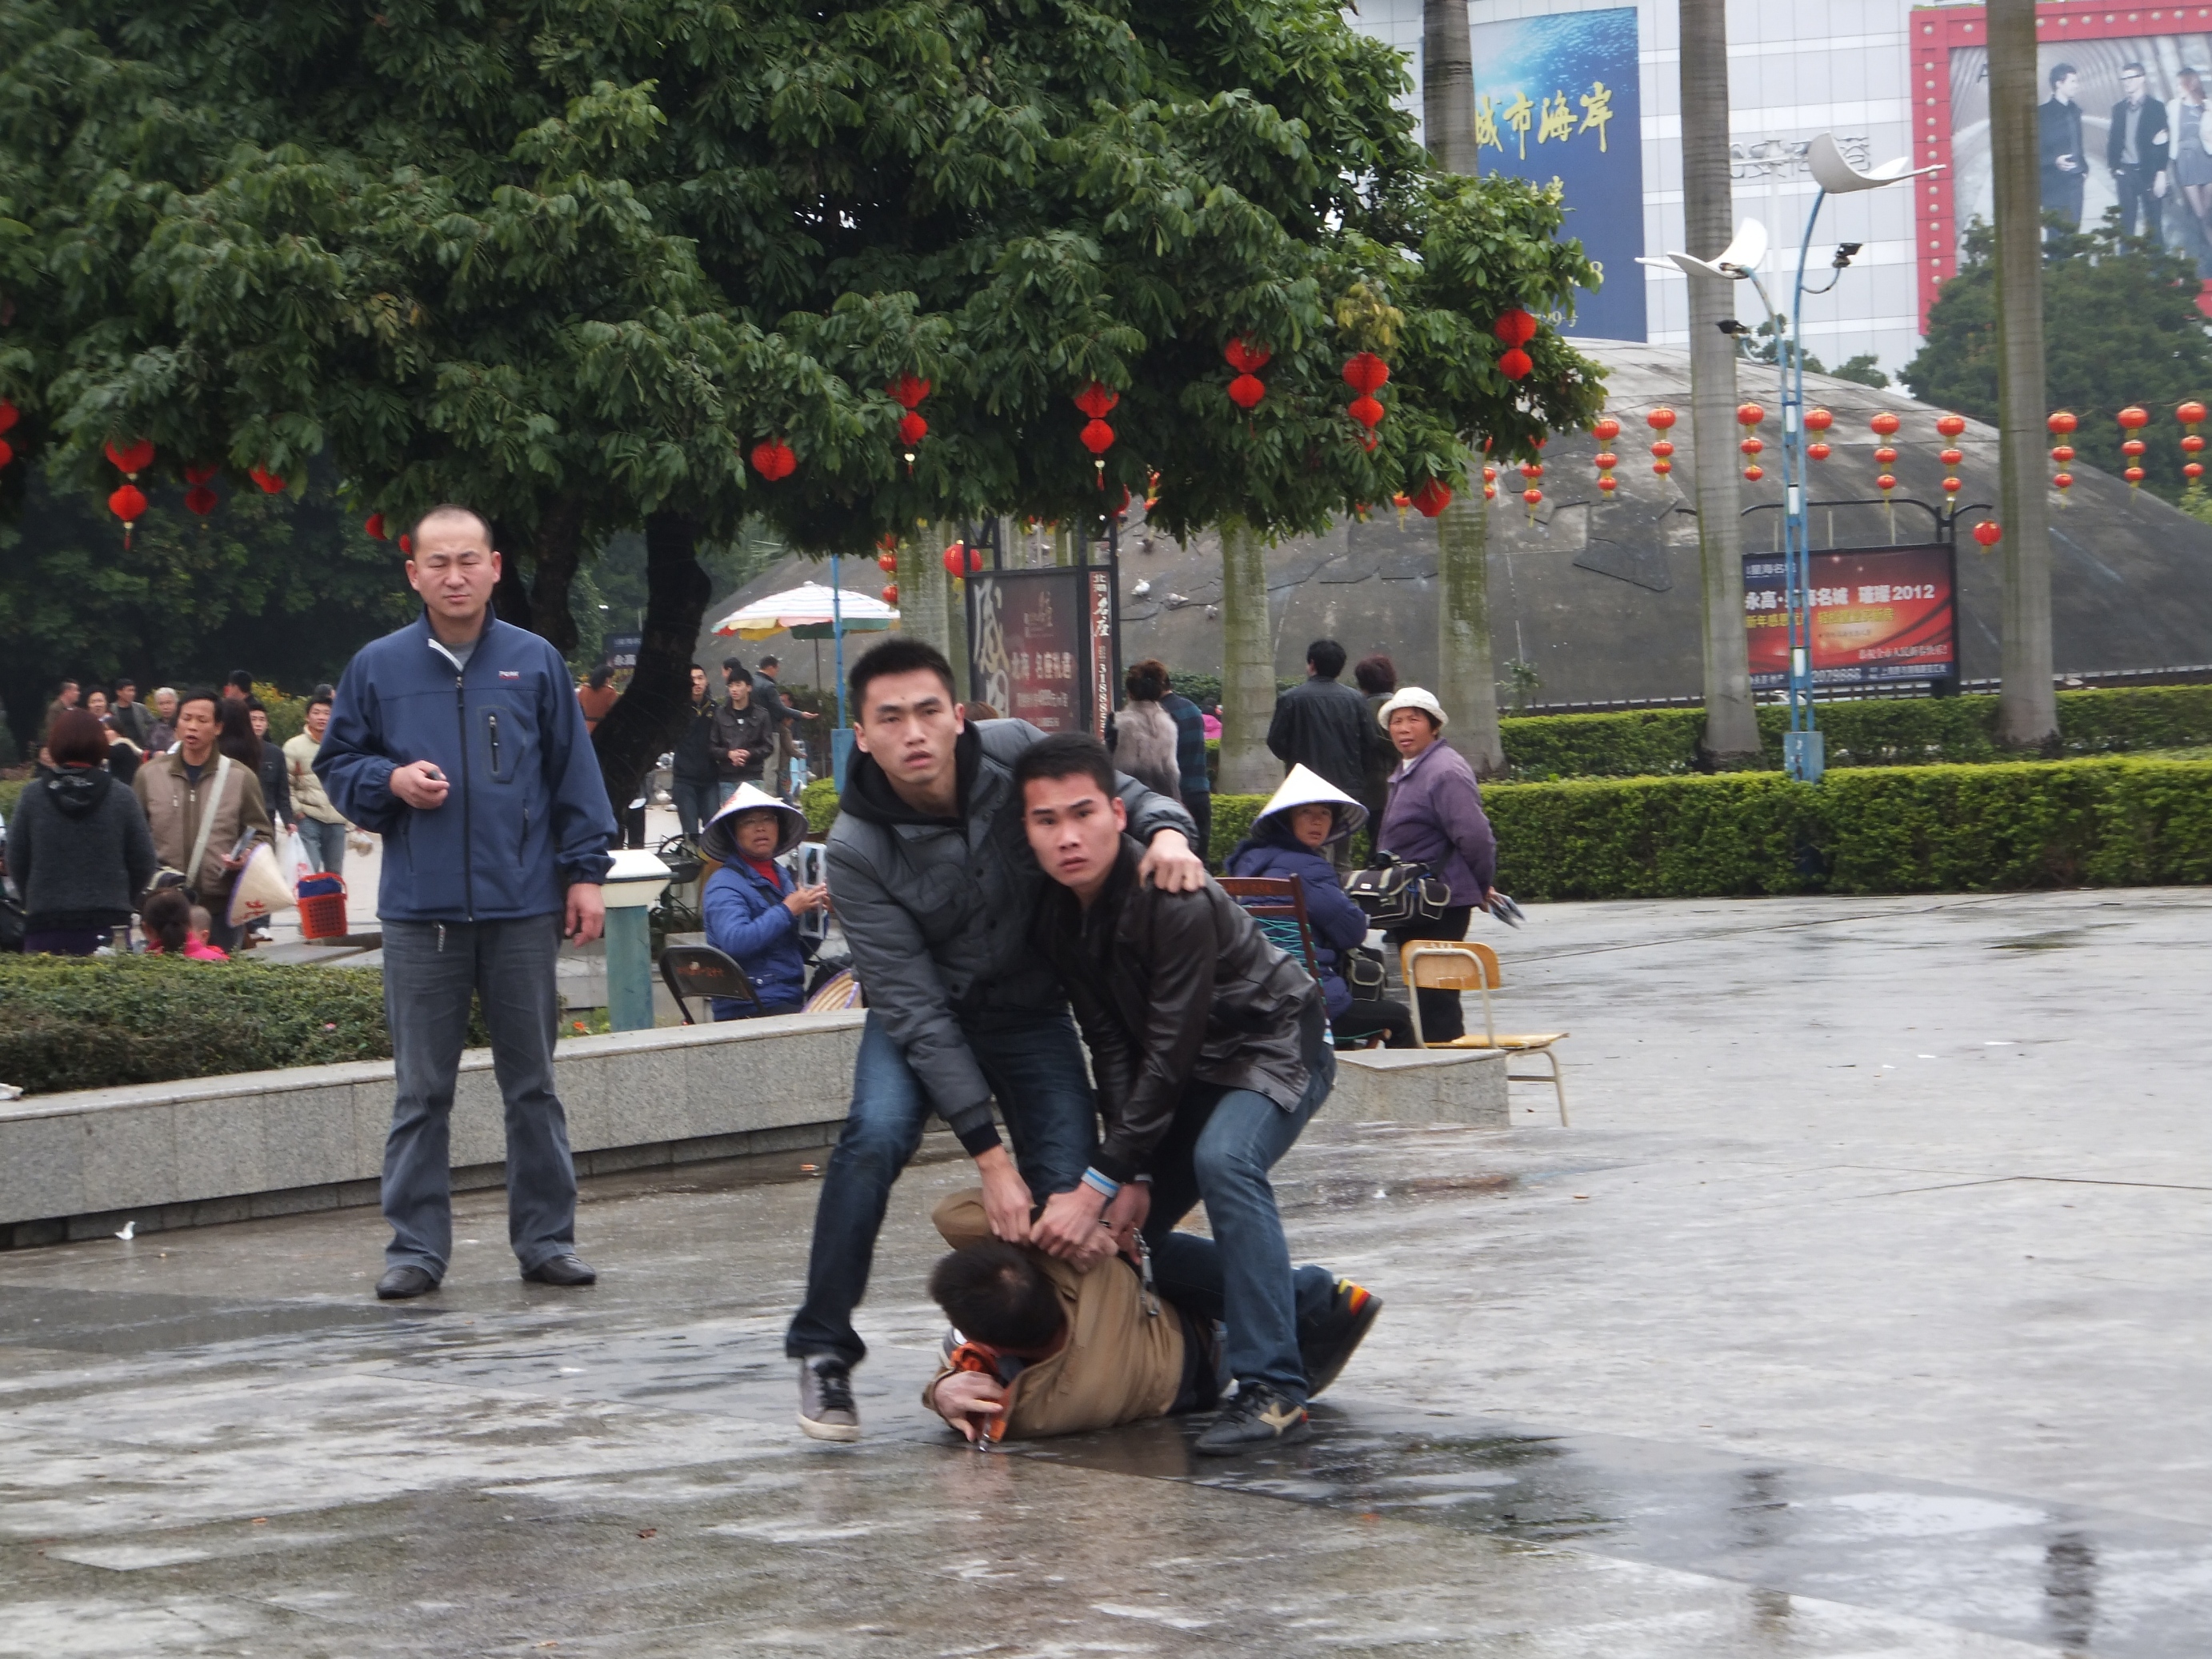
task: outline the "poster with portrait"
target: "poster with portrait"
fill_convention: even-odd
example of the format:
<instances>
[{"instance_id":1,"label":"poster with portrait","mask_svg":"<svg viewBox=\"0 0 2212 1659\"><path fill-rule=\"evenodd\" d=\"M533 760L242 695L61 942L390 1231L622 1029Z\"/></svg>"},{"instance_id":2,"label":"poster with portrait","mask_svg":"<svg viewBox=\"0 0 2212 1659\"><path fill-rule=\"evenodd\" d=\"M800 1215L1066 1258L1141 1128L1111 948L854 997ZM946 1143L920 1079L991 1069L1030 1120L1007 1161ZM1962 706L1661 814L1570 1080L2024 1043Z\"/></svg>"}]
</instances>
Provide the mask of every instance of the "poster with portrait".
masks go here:
<instances>
[{"instance_id":1,"label":"poster with portrait","mask_svg":"<svg viewBox=\"0 0 2212 1659\"><path fill-rule=\"evenodd\" d=\"M2149 238L2196 261L2199 278L2212 278L2212 7L2117 13L2061 3L2038 6L2037 145L2042 207L2069 228L2094 231L2117 209L2124 234ZM1924 126L1915 162L1946 169L1918 185L1924 236L1921 290L1923 320L1943 279L1956 270L1960 239L1975 220L1994 221L1988 58L1982 7L1916 10L1912 36L1917 120Z\"/></svg>"},{"instance_id":2,"label":"poster with portrait","mask_svg":"<svg viewBox=\"0 0 2212 1659\"><path fill-rule=\"evenodd\" d=\"M1813 679L1817 686L1836 687L1953 678L1958 672L1953 549L1933 543L1917 546L1813 552L1808 563ZM1753 690L1777 690L1788 684L1789 642L1785 561L1773 552L1743 556L1747 643Z\"/></svg>"},{"instance_id":3,"label":"poster with portrait","mask_svg":"<svg viewBox=\"0 0 2212 1659\"><path fill-rule=\"evenodd\" d=\"M1625 7L1482 23L1473 27L1478 170L1562 184L1566 216L1561 235L1578 240L1607 278L1600 291L1577 293L1576 319L1560 331L1571 336L1639 341L1646 339L1645 286L1634 260L1644 249L1638 11Z\"/></svg>"}]
</instances>

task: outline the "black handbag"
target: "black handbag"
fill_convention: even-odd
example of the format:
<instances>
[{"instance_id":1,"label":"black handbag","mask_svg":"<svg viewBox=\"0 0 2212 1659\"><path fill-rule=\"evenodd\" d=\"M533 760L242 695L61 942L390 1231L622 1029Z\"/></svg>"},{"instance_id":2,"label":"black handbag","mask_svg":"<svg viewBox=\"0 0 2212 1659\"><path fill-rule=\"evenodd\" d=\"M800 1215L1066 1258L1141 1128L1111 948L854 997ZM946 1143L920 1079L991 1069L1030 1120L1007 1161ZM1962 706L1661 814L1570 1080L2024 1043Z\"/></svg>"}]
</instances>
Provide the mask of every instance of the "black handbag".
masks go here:
<instances>
[{"instance_id":1,"label":"black handbag","mask_svg":"<svg viewBox=\"0 0 2212 1659\"><path fill-rule=\"evenodd\" d=\"M1384 995L1385 963L1382 953L1365 945L1352 945L1341 954L1338 966L1353 1002L1371 1002L1382 1000Z\"/></svg>"},{"instance_id":2,"label":"black handbag","mask_svg":"<svg viewBox=\"0 0 2212 1659\"><path fill-rule=\"evenodd\" d=\"M1345 890L1374 921L1385 927L1440 917L1450 904L1449 887L1425 865L1399 860L1384 854L1379 865L1352 872L1344 881Z\"/></svg>"}]
</instances>

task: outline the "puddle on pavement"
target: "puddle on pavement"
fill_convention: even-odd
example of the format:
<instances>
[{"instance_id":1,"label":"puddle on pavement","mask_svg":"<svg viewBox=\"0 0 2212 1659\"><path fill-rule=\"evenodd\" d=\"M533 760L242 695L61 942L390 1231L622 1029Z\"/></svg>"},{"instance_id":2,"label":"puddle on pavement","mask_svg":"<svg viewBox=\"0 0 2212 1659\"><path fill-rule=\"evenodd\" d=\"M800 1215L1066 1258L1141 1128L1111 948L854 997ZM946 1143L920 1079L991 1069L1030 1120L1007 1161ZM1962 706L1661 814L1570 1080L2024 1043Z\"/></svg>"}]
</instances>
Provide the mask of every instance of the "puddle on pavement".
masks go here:
<instances>
[{"instance_id":1,"label":"puddle on pavement","mask_svg":"<svg viewBox=\"0 0 2212 1659\"><path fill-rule=\"evenodd\" d=\"M1015 1448L1016 1455L1102 1471L1155 1478L1487 1534L1535 1547L1564 1547L1753 1585L1774 1593L1823 1598L2068 1650L2092 1649L2103 1659L2158 1659L2212 1652L2212 1528L1882 1478L1855 1471L1736 1457L1722 1451L1594 1435L1548 1436L1459 1421L1340 1417L1325 1399L1315 1407L1316 1438L1280 1452L1216 1462L1189 1452L1195 1427L1167 1422Z\"/></svg>"},{"instance_id":2,"label":"puddle on pavement","mask_svg":"<svg viewBox=\"0 0 2212 1659\"><path fill-rule=\"evenodd\" d=\"M330 1302L247 1302L171 1293L116 1291L0 1285L0 1344L119 1356L182 1350L310 1334L334 1334L350 1328L384 1333L400 1322L436 1316L433 1308L410 1309L405 1316L389 1307Z\"/></svg>"},{"instance_id":3,"label":"puddle on pavement","mask_svg":"<svg viewBox=\"0 0 2212 1659\"><path fill-rule=\"evenodd\" d=\"M1520 1177L1502 1173L1479 1174L1401 1179L1324 1176L1309 1179L1286 1178L1279 1174L1274 1182L1279 1207L1285 1212L1309 1208L1352 1208L1385 1200L1411 1200L1471 1195L1502 1195L1518 1187Z\"/></svg>"}]
</instances>

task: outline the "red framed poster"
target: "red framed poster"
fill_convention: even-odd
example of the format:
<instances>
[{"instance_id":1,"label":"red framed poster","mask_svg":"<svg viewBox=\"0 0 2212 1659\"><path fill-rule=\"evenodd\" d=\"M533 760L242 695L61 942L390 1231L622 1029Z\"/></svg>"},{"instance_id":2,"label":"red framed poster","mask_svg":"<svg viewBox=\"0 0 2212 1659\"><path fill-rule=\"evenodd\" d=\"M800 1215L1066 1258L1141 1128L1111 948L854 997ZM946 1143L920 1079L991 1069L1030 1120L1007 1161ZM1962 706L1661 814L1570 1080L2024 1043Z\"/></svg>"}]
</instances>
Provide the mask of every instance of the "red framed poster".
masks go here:
<instances>
[{"instance_id":1,"label":"red framed poster","mask_svg":"<svg viewBox=\"0 0 2212 1659\"><path fill-rule=\"evenodd\" d=\"M1815 685L1845 686L1953 678L1957 672L1954 549L1944 544L1814 553L1809 557L1812 672ZM1744 556L1747 644L1753 689L1779 690L1788 684L1789 636L1784 556L1771 552Z\"/></svg>"},{"instance_id":2,"label":"red framed poster","mask_svg":"<svg viewBox=\"0 0 2212 1659\"><path fill-rule=\"evenodd\" d=\"M2130 234L2150 235L2197 261L2200 277L2212 286L2212 3L2145 9L2057 0L2038 5L2038 130L2044 210L2081 227L2094 228L2117 205ZM1942 164L1943 172L1915 181L1917 288L1922 331L1942 283L1957 270L1960 234L1976 217L1993 222L1985 17L1978 5L1918 8L1911 12L1909 68L1914 165Z\"/></svg>"},{"instance_id":3,"label":"red framed poster","mask_svg":"<svg viewBox=\"0 0 2212 1659\"><path fill-rule=\"evenodd\" d=\"M1085 730L1086 588L1082 570L1048 568L979 573L969 578L975 605L973 659L977 696L1006 715L1027 720L1048 733Z\"/></svg>"}]
</instances>

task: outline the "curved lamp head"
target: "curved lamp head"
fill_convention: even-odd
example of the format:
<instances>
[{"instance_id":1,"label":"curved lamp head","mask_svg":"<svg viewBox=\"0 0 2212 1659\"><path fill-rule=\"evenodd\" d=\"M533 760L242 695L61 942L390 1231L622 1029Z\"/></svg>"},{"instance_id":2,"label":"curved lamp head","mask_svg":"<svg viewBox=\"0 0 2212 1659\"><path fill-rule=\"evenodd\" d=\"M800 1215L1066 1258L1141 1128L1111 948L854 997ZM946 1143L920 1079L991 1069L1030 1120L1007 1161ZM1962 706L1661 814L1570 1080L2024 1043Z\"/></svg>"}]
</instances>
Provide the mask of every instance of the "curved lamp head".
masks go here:
<instances>
[{"instance_id":1,"label":"curved lamp head","mask_svg":"<svg viewBox=\"0 0 2212 1659\"><path fill-rule=\"evenodd\" d=\"M1869 171L1861 171L1845 159L1832 135L1824 132L1811 139L1807 155L1808 165L1820 187L1832 195L1875 189L1900 180L1941 170L1940 165L1915 169L1910 167L1908 157L1894 158Z\"/></svg>"},{"instance_id":2,"label":"curved lamp head","mask_svg":"<svg viewBox=\"0 0 2212 1659\"><path fill-rule=\"evenodd\" d=\"M1762 222L1748 218L1739 225L1735 238L1721 253L1709 262L1680 252L1670 252L1662 258L1639 257L1639 263L1663 269L1672 266L1690 276L1702 276L1726 281L1740 280L1750 276L1768 251L1769 235Z\"/></svg>"}]
</instances>

